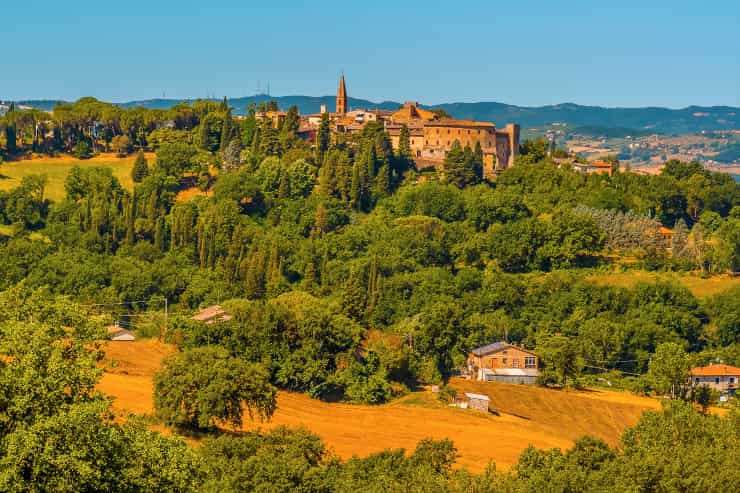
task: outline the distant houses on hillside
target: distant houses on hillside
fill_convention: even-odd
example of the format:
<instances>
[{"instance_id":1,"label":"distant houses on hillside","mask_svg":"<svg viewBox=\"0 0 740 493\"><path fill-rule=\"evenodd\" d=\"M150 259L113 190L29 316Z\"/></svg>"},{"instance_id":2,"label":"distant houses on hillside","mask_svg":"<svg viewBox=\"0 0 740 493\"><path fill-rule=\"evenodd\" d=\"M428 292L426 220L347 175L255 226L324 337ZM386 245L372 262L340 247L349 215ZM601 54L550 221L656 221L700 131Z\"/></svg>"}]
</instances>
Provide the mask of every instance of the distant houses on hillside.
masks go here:
<instances>
[{"instance_id":1,"label":"distant houses on hillside","mask_svg":"<svg viewBox=\"0 0 740 493\"><path fill-rule=\"evenodd\" d=\"M712 364L707 366L694 368L691 372L692 385L697 386L703 385L711 388L719 392L722 397L735 396L740 378L740 368L724 364Z\"/></svg>"},{"instance_id":2,"label":"distant houses on hillside","mask_svg":"<svg viewBox=\"0 0 740 493\"><path fill-rule=\"evenodd\" d=\"M469 375L480 381L493 381L517 384L535 384L539 374L538 356L534 353L518 346L504 342L495 342L472 350L468 357L467 364L467 371Z\"/></svg>"}]
</instances>

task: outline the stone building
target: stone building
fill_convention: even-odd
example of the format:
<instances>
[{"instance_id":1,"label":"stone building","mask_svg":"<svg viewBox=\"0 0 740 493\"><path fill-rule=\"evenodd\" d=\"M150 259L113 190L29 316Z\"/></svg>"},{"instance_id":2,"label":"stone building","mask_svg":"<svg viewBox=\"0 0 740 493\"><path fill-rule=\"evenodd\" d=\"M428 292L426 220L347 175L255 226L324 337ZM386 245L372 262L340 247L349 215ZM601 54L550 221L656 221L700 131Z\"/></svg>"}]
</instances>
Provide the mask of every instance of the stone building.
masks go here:
<instances>
[{"instance_id":1,"label":"stone building","mask_svg":"<svg viewBox=\"0 0 740 493\"><path fill-rule=\"evenodd\" d=\"M538 365L538 357L535 353L514 345L503 342L497 342L473 349L469 355L467 362L466 374L484 381L496 381L519 384L534 384L539 376Z\"/></svg>"},{"instance_id":2,"label":"stone building","mask_svg":"<svg viewBox=\"0 0 740 493\"><path fill-rule=\"evenodd\" d=\"M497 129L494 123L442 117L431 111L420 108L416 102L406 102L401 109L392 114L386 124L394 149L398 149L401 131L404 125L409 129L411 151L419 169L428 165L440 169L445 156L456 139L463 147L467 145L473 148L480 142L484 158L484 176L488 178L512 166L519 149L520 129L518 125L510 124L503 129Z\"/></svg>"},{"instance_id":3,"label":"stone building","mask_svg":"<svg viewBox=\"0 0 740 493\"><path fill-rule=\"evenodd\" d=\"M406 102L396 112L376 109L350 109L348 105L348 94L343 73L340 77L337 90L335 111L329 114L333 131L340 133L353 133L360 132L368 122L382 121L390 137L394 150L398 150L401 130L405 125L408 129L410 147L417 169L430 168L441 169L446 155L456 139L463 147L467 145L474 149L479 142L483 152L484 177L489 178L513 165L515 157L519 154L520 128L518 124L509 124L500 130L494 123L443 117L439 114L421 107L415 102ZM307 127L317 127L326 108L322 107L321 113L306 116L304 120Z\"/></svg>"}]
</instances>

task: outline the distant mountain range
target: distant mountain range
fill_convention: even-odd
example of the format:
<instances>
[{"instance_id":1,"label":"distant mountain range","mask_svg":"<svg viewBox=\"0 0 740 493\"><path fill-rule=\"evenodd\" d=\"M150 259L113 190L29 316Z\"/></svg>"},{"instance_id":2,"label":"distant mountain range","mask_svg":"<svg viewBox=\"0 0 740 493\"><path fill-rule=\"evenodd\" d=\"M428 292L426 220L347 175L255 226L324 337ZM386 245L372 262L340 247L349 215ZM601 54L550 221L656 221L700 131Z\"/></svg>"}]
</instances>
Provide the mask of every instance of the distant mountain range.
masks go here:
<instances>
[{"instance_id":1,"label":"distant mountain range","mask_svg":"<svg viewBox=\"0 0 740 493\"><path fill-rule=\"evenodd\" d=\"M421 106L433 109L440 109L457 118L491 121L500 126L514 122L519 123L523 128L542 127L556 124L565 125L569 128L618 129L618 133L628 133L631 129L638 133L684 134L703 131L726 130L736 130L740 128L739 121L740 108L725 106L714 106L710 107L692 106L681 109L672 109L656 107L632 108L610 108L595 106L586 106L569 103L536 107L517 106L494 102L478 102L474 103L451 103ZM335 96L270 96L262 95L228 99L236 114L244 114L249 104L275 100L282 110L296 104L302 114L318 113L322 104L332 111L335 104ZM386 101L379 103L361 99L349 98L349 106L353 109L377 109L394 110L400 106L400 102ZM182 101L177 99L150 99L120 103L121 107L141 106L153 109L166 109ZM45 100L20 101L24 105L46 110L50 110L61 101Z\"/></svg>"}]
</instances>

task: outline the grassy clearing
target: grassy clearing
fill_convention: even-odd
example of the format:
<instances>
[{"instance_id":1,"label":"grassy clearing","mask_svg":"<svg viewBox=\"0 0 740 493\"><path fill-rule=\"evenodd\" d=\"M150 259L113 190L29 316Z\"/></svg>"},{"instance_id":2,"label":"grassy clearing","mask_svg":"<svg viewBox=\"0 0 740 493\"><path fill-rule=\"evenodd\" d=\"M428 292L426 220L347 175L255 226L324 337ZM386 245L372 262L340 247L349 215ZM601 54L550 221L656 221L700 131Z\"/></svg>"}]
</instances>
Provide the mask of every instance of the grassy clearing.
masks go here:
<instances>
[{"instance_id":1,"label":"grassy clearing","mask_svg":"<svg viewBox=\"0 0 740 493\"><path fill-rule=\"evenodd\" d=\"M420 440L428 437L453 439L459 454L458 465L480 473L491 459L504 469L516 463L522 450L531 444L541 448L569 448L580 435L589 434L602 438L612 444L617 443L624 429L635 424L644 411L660 408L657 400L622 392L598 391L561 391L529 386L474 382L456 379L450 384L460 392L471 391L488 394L491 399L491 406L500 412L501 416L449 407L439 401L436 394L425 392L413 393L389 404L374 406L322 402L297 393L279 392L277 411L269 423L245 420L243 430L267 429L282 425L307 428L321 437L334 452L345 459L354 455L363 456L389 448L413 449ZM129 412L143 414L152 413L152 377L164 357L174 351L173 347L161 344L154 340L138 340L134 342L109 343L106 350L107 360L117 360L115 368L108 365L98 389L116 398L113 407L122 414Z\"/></svg>"},{"instance_id":2,"label":"grassy clearing","mask_svg":"<svg viewBox=\"0 0 740 493\"><path fill-rule=\"evenodd\" d=\"M65 197L64 182L71 168L77 165L85 167L98 166L111 168L114 174L125 188L133 190L133 184L130 174L135 159L135 155L124 158L120 158L113 154L102 154L87 160L79 160L69 156L64 156L52 158L43 157L17 161L6 162L0 165L0 190L9 190L18 186L24 176L35 174L45 174L48 180L46 188L46 197L54 201L60 201ZM155 155L147 155L151 165Z\"/></svg>"},{"instance_id":3,"label":"grassy clearing","mask_svg":"<svg viewBox=\"0 0 740 493\"><path fill-rule=\"evenodd\" d=\"M635 270L622 273L599 274L587 276L586 279L599 284L621 287L632 287L641 282L652 283L658 281L674 281L679 283L686 287L697 297L705 297L712 296L739 284L740 284L740 277L733 277L726 275L703 278L699 276L690 274L663 273L640 271Z\"/></svg>"}]
</instances>

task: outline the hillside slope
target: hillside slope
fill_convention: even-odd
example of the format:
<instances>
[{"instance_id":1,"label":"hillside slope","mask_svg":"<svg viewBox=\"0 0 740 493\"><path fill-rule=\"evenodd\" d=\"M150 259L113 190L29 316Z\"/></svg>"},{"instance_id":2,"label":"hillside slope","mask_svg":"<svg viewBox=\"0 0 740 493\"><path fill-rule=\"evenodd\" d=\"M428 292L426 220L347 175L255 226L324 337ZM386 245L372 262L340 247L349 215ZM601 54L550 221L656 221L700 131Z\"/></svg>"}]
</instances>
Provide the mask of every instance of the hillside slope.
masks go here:
<instances>
[{"instance_id":1,"label":"hillside slope","mask_svg":"<svg viewBox=\"0 0 740 493\"><path fill-rule=\"evenodd\" d=\"M599 391L559 391L535 387L473 382L457 379L450 384L460 391L473 391L485 393L491 397L492 406L501 412L500 416L449 407L438 400L436 395L428 392L416 392L388 404L379 406L327 403L312 399L304 394L284 392L279 393L277 411L269 423L246 420L243 429L267 429L278 426L304 427L319 435L339 457L363 456L389 448L413 449L419 440L429 437L453 439L459 454L458 464L475 471L481 471L491 459L501 467L509 467L516 463L522 450L531 444L541 448L568 448L581 435L590 434L601 438L612 444L617 443L624 429L635 424L644 411L659 408L657 400L622 393ZM115 398L114 408L123 413L152 413L152 377L162 359L175 349L157 342L144 340L131 343L108 343L107 359L118 361L116 367L108 367L98 388Z\"/></svg>"}]
</instances>

